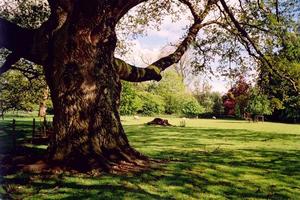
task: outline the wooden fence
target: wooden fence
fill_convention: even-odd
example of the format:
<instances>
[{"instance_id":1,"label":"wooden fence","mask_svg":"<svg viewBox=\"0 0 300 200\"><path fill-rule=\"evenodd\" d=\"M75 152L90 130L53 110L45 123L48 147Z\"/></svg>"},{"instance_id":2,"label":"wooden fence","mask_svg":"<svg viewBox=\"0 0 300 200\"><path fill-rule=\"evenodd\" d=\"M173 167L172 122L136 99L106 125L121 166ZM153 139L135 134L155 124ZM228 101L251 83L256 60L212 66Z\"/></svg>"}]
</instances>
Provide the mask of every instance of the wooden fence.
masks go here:
<instances>
[{"instance_id":1,"label":"wooden fence","mask_svg":"<svg viewBox=\"0 0 300 200\"><path fill-rule=\"evenodd\" d=\"M37 119L33 118L32 123L31 142L32 144L36 143L36 141L42 141L46 142L48 141L49 131L48 129L50 125L49 126L49 121L48 123L45 116L42 122L41 120L41 122L38 130L37 127L36 120ZM11 133L12 149L14 151L16 151L18 143L17 145L17 122L14 118L12 121L11 127L12 129ZM50 123L52 124L51 121Z\"/></svg>"}]
</instances>

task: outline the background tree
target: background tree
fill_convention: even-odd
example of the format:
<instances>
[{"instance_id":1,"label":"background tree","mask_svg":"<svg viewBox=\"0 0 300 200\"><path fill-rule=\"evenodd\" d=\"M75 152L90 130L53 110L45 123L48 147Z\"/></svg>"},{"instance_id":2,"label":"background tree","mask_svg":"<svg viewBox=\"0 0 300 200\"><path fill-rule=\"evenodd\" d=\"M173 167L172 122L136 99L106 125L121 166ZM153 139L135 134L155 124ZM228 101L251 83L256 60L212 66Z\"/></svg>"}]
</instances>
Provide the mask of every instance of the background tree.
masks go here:
<instances>
[{"instance_id":1,"label":"background tree","mask_svg":"<svg viewBox=\"0 0 300 200\"><path fill-rule=\"evenodd\" d=\"M250 90L250 84L248 84L243 76L240 76L236 82L233 86L223 98L223 101L225 109L225 113L229 115L235 115L240 118L243 114L247 105L249 100Z\"/></svg>"},{"instance_id":2,"label":"background tree","mask_svg":"<svg viewBox=\"0 0 300 200\"><path fill-rule=\"evenodd\" d=\"M183 104L182 113L187 117L197 117L206 110L201 106L199 104L196 99L192 99L188 101L187 101Z\"/></svg>"},{"instance_id":3,"label":"background tree","mask_svg":"<svg viewBox=\"0 0 300 200\"><path fill-rule=\"evenodd\" d=\"M163 79L159 82L137 83L128 83L124 82L123 87L120 105L120 110L121 114L136 114L136 113L144 115L167 114L173 114L179 116L183 114L184 115L183 109L185 104L191 102L195 103L195 99L192 93L188 91L188 89L183 82L183 78L174 71L174 69L170 69L165 71L162 75ZM197 117L197 114L193 115Z\"/></svg>"},{"instance_id":4,"label":"background tree","mask_svg":"<svg viewBox=\"0 0 300 200\"><path fill-rule=\"evenodd\" d=\"M136 89L131 83L127 82L123 82L122 84L123 86L121 95L120 112L121 115L131 115L136 114L136 113L142 106L142 102L141 98L138 97Z\"/></svg>"},{"instance_id":5,"label":"background tree","mask_svg":"<svg viewBox=\"0 0 300 200\"><path fill-rule=\"evenodd\" d=\"M300 111L299 102L299 96L288 83L287 80L281 78L269 72L266 68L262 68L259 73L259 79L258 84L264 93L271 99L274 110L272 117L275 120L295 122L300 121L299 115ZM279 68L292 76L296 80L295 84L300 86L300 37L298 33L290 31L285 33L284 34L281 39L281 48L279 52L273 53L269 55L272 59L273 64ZM297 29L297 26L294 28Z\"/></svg>"},{"instance_id":6,"label":"background tree","mask_svg":"<svg viewBox=\"0 0 300 200\"><path fill-rule=\"evenodd\" d=\"M198 102L204 109L205 115L202 115L202 116L211 118L213 116L219 116L223 114L224 110L221 93L217 92L212 92L211 89L212 88L211 85L209 85L207 81L203 81L201 85L200 82L197 83L193 92L194 97L196 98Z\"/></svg>"},{"instance_id":7,"label":"background tree","mask_svg":"<svg viewBox=\"0 0 300 200\"><path fill-rule=\"evenodd\" d=\"M221 94L217 92L215 93L213 93L212 98L214 103L212 109L214 115L219 116L223 115L224 113L224 108Z\"/></svg>"},{"instance_id":8,"label":"background tree","mask_svg":"<svg viewBox=\"0 0 300 200\"><path fill-rule=\"evenodd\" d=\"M17 71L12 71L0 77L0 104L1 114L4 118L4 113L10 110L16 111L20 110L27 111L32 111L37 108L37 106L41 99L43 90L45 86L45 82L39 79L29 80L21 73Z\"/></svg>"},{"instance_id":9,"label":"background tree","mask_svg":"<svg viewBox=\"0 0 300 200\"><path fill-rule=\"evenodd\" d=\"M272 113L272 109L270 103L270 102L267 96L263 94L261 94L257 88L253 88L251 91L251 96L250 94L249 102L246 108L246 110L252 114L257 115L269 115Z\"/></svg>"},{"instance_id":10,"label":"background tree","mask_svg":"<svg viewBox=\"0 0 300 200\"><path fill-rule=\"evenodd\" d=\"M163 75L163 79L159 82L156 83L154 82L149 85L149 89L148 91L154 94L158 94L163 97L165 104L165 113L168 114L180 114L180 113L182 109L182 103L185 97L186 98L191 95L189 94L188 93L183 81L183 77L179 75L172 69L165 71Z\"/></svg>"},{"instance_id":11,"label":"background tree","mask_svg":"<svg viewBox=\"0 0 300 200\"><path fill-rule=\"evenodd\" d=\"M225 115L231 115L231 116L235 115L235 113L236 101L234 96L230 90L227 94L222 97L223 100L224 112Z\"/></svg>"}]
</instances>

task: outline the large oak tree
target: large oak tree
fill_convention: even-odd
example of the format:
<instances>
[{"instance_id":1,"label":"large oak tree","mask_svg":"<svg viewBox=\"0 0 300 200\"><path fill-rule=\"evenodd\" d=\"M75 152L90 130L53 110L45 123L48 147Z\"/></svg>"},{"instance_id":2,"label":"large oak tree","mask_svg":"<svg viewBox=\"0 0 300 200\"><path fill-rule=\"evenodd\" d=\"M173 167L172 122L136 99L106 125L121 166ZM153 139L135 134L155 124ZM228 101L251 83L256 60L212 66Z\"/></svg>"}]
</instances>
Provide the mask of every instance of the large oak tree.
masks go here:
<instances>
[{"instance_id":1,"label":"large oak tree","mask_svg":"<svg viewBox=\"0 0 300 200\"><path fill-rule=\"evenodd\" d=\"M121 164L131 166L143 166L149 163L148 159L131 147L122 127L119 114L119 106L121 87L120 80L135 82L154 80L159 81L161 77L161 72L179 61L190 45L195 43L198 32L205 27L212 25L222 28L236 38L250 53L266 62L269 68L277 73L263 56L262 51L256 47L251 37L246 30L246 25L252 22L242 24L236 18L246 19L240 12L237 17L224 0L174 0L170 1L146 0L47 0L51 11L49 18L39 27L35 29L24 28L3 18L0 19L0 47L8 49L11 53L6 57L6 61L0 69L0 74L9 70L20 58L24 58L42 66L44 71L47 83L50 89L54 110L54 132L49 145L49 158L53 161L69 166L76 166L80 165L87 170L98 168L109 171L117 168ZM154 62L146 68L141 68L128 64L124 61L114 56L117 42L116 27L119 21L132 9L139 4L148 3L148 7L157 12L171 2L184 5L190 12L193 19L185 37L176 47L174 52ZM267 10L264 6L260 5L260 1L238 1L239 10L247 9L243 6L255 4L262 7L261 10ZM259 28L259 25L251 24L255 28ZM215 18L215 12L220 16ZM143 11L147 11L146 5Z\"/></svg>"}]
</instances>

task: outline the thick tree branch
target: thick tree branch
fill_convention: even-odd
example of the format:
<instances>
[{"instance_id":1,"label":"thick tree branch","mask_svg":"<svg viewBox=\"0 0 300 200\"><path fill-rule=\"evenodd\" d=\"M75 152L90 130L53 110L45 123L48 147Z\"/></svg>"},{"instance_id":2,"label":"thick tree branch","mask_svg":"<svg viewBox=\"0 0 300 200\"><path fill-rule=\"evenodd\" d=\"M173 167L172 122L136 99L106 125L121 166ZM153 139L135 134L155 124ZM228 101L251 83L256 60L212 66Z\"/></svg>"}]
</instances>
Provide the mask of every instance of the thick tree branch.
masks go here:
<instances>
[{"instance_id":1,"label":"thick tree branch","mask_svg":"<svg viewBox=\"0 0 300 200\"><path fill-rule=\"evenodd\" d=\"M131 65L122 60L118 58L115 58L114 61L114 65L117 72L120 78L121 79L126 81L135 82L140 82L152 80L160 81L162 77L160 74L161 72L161 70L155 66L151 65L145 68L142 68Z\"/></svg>"},{"instance_id":2,"label":"thick tree branch","mask_svg":"<svg viewBox=\"0 0 300 200\"><path fill-rule=\"evenodd\" d=\"M25 54L29 51L31 46L32 46L34 31L29 29L23 28L15 24L10 22L7 20L0 18L0 48L5 48L11 51L15 54Z\"/></svg>"},{"instance_id":3,"label":"thick tree branch","mask_svg":"<svg viewBox=\"0 0 300 200\"><path fill-rule=\"evenodd\" d=\"M187 34L185 38L178 46L174 52L165 57L161 58L145 68L139 68L126 63L126 62L119 59L115 59L114 64L116 69L119 74L120 78L127 81L135 82L139 82L151 80L155 80L160 81L161 77L160 73L169 67L176 63L178 63L188 48L195 40L200 29L204 27L213 23L211 20L211 22L203 23L203 21L208 14L212 7L218 0L212 0L208 1L206 5L204 11L197 15L195 10L190 3L186 0L181 0L179 1L187 5L191 12L194 18L194 22L189 29Z\"/></svg>"},{"instance_id":4,"label":"thick tree branch","mask_svg":"<svg viewBox=\"0 0 300 200\"><path fill-rule=\"evenodd\" d=\"M11 68L12 70L16 70L22 73L28 80L32 80L37 78L43 75L43 73L39 72L39 71L32 68L23 68L16 66L12 66Z\"/></svg>"},{"instance_id":5,"label":"thick tree branch","mask_svg":"<svg viewBox=\"0 0 300 200\"><path fill-rule=\"evenodd\" d=\"M180 2L186 5L189 9L195 20L196 19L200 17L198 13L196 11L191 2L188 1L190 0L179 0Z\"/></svg>"},{"instance_id":6,"label":"thick tree branch","mask_svg":"<svg viewBox=\"0 0 300 200\"><path fill-rule=\"evenodd\" d=\"M29 29L21 27L7 20L0 18L0 48L5 48L12 52L6 59L6 61L2 67L1 72L3 73L11 68L11 65L15 64L20 58L24 58L37 64L43 64L43 59L47 56L46 50L47 44L46 36L42 34L43 28L35 29Z\"/></svg>"},{"instance_id":7,"label":"thick tree branch","mask_svg":"<svg viewBox=\"0 0 300 200\"><path fill-rule=\"evenodd\" d=\"M13 53L9 54L6 58L6 60L0 69L0 75L6 72L7 71L12 68L12 65L16 63L20 58L19 56Z\"/></svg>"},{"instance_id":8,"label":"thick tree branch","mask_svg":"<svg viewBox=\"0 0 300 200\"><path fill-rule=\"evenodd\" d=\"M117 21L118 21L130 10L134 7L141 3L148 1L146 0L126 0L128 1L121 0L117 0L115 4L116 4L114 11L114 12L117 17Z\"/></svg>"}]
</instances>

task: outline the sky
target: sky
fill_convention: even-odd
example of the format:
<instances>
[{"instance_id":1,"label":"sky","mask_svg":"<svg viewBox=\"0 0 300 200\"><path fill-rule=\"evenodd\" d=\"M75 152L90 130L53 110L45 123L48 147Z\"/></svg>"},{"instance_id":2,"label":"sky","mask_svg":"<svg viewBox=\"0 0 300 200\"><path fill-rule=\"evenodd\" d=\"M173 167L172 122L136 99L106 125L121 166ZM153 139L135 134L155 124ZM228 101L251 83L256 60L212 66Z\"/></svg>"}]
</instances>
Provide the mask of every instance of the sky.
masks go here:
<instances>
[{"instance_id":1,"label":"sky","mask_svg":"<svg viewBox=\"0 0 300 200\"><path fill-rule=\"evenodd\" d=\"M122 58L130 63L140 67L145 67L149 64L156 60L163 54L163 50L171 43L175 43L179 41L186 32L184 28L191 23L187 20L188 14L176 22L172 22L171 17L166 17L161 26L159 31L157 30L149 30L146 36L140 36L132 41L131 53ZM213 80L207 79L207 80L212 87L212 91L216 91L222 93L222 94L227 92L229 88L228 87L229 84L222 80L215 78L211 79ZM198 77L203 79L206 77Z\"/></svg>"}]
</instances>

